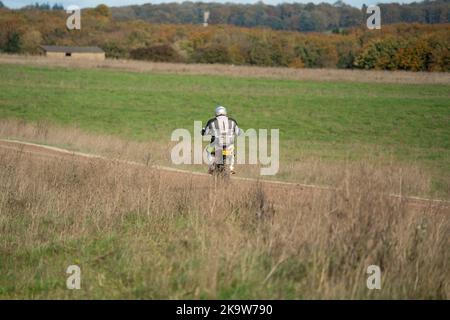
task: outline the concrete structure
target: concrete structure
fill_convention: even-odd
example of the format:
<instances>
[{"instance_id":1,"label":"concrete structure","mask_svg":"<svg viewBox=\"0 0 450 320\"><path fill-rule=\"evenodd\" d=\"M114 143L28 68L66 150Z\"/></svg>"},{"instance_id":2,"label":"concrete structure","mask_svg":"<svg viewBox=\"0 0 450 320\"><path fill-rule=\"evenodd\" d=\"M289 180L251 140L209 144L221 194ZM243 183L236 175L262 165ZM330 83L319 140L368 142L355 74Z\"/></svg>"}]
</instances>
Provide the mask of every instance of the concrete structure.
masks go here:
<instances>
[{"instance_id":1,"label":"concrete structure","mask_svg":"<svg viewBox=\"0 0 450 320\"><path fill-rule=\"evenodd\" d=\"M210 14L210 12L209 11L205 11L204 14L204 21L203 26L206 27L208 26L208 22Z\"/></svg>"},{"instance_id":2,"label":"concrete structure","mask_svg":"<svg viewBox=\"0 0 450 320\"><path fill-rule=\"evenodd\" d=\"M39 47L42 48L41 49L47 57L54 58L75 59L79 60L83 59L88 60L105 60L105 52L101 49L97 47L83 47L61 46L51 46L43 45Z\"/></svg>"}]
</instances>

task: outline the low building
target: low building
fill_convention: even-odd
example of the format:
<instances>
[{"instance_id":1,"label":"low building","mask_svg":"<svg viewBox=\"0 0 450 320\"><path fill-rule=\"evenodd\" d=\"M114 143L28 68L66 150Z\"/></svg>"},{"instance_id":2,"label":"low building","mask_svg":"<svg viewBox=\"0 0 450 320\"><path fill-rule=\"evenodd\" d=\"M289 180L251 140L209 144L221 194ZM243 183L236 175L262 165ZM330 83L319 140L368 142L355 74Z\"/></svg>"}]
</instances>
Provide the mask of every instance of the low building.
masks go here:
<instances>
[{"instance_id":1,"label":"low building","mask_svg":"<svg viewBox=\"0 0 450 320\"><path fill-rule=\"evenodd\" d=\"M105 60L105 52L101 49L97 47L86 47L64 46L55 46L43 45L39 47L47 57L52 58L78 59L93 60Z\"/></svg>"}]
</instances>

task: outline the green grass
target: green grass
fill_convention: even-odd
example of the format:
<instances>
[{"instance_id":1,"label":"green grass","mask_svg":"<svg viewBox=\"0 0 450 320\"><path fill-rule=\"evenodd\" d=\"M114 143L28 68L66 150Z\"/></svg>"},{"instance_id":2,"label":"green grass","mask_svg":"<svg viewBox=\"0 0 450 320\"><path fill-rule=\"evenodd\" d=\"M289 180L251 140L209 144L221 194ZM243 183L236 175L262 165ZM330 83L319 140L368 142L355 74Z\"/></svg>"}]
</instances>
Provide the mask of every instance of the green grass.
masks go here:
<instances>
[{"instance_id":1,"label":"green grass","mask_svg":"<svg viewBox=\"0 0 450 320\"><path fill-rule=\"evenodd\" d=\"M76 126L91 132L111 134L139 141L150 139L169 142L172 130L179 128L192 129L194 120L206 121L211 115L215 105L219 103L228 107L230 114L237 119L242 128L280 128L282 160L300 160L299 154L311 154L330 159L339 159L363 156L370 148L393 154L401 160L421 161L435 168L447 170L450 166L450 85L374 84L364 83L298 81L236 78L217 76L180 75L137 73L95 69L90 70L2 65L0 69L0 118L17 118L33 121L45 119L59 125Z\"/></svg>"},{"instance_id":2,"label":"green grass","mask_svg":"<svg viewBox=\"0 0 450 320\"><path fill-rule=\"evenodd\" d=\"M184 184L188 202L187 206L177 180L175 187L139 173L122 172L120 168L88 167L72 168L72 164L59 163L62 169L51 163L43 167L27 162L21 164L3 157L0 188L5 196L0 198L0 227L3 241L0 247L0 298L215 298L232 299L337 297L414 298L446 298L439 280L444 271L445 247L439 236L445 233L445 219L438 214L418 215L411 221L396 213L396 206L370 200L366 207L353 206L357 201L341 200L332 203L342 215L342 229L338 229L325 200L313 197L311 203L285 197L294 205L278 209L276 224L267 224L268 232L253 220L255 209L248 201L245 190L226 194L224 204L208 216L209 204L203 202L205 194ZM216 103L224 104L243 128L280 128L282 160L297 161L307 154L331 160L356 159L375 152L392 154L402 161L416 161L430 167L445 179L439 189L446 190L450 165L450 85L367 84L336 82L291 81L202 76L134 73L105 70L80 70L0 65L0 118L24 119L31 122L45 120L60 126L78 127L90 132L109 134L140 141L148 139L169 142L172 130L182 127L192 129L193 120L208 120ZM386 289L379 294L365 290L365 274L359 266L382 253L380 261L388 261L391 273L386 273ZM78 264L82 270L82 291L66 290L65 283L67 265ZM378 240L378 234L388 235L386 245L395 244L387 251L380 246L363 254L360 262L355 263L361 249ZM352 186L355 199L365 199L364 183L370 181L371 171L363 171L368 173L361 185ZM363 213L370 223L353 225L353 220ZM419 221L429 229L416 242ZM302 212L302 224L293 222L298 212ZM391 209L392 217L377 218ZM279 252L288 254L280 265ZM421 253L411 257L408 247ZM326 287L320 287L324 276ZM416 274L421 269L419 282ZM66 177L79 176L79 180Z\"/></svg>"}]
</instances>

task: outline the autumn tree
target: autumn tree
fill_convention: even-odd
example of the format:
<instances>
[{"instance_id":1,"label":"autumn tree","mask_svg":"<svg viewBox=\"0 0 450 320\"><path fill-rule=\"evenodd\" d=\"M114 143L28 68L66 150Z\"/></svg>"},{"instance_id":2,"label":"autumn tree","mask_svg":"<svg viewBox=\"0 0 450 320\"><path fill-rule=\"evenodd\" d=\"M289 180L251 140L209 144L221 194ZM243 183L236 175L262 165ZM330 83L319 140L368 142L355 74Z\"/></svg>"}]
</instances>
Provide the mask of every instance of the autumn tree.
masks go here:
<instances>
[{"instance_id":1,"label":"autumn tree","mask_svg":"<svg viewBox=\"0 0 450 320\"><path fill-rule=\"evenodd\" d=\"M111 12L110 8L106 5L105 4L101 4L96 7L95 6L94 12L100 16L106 17L107 18L111 18L112 15Z\"/></svg>"},{"instance_id":2,"label":"autumn tree","mask_svg":"<svg viewBox=\"0 0 450 320\"><path fill-rule=\"evenodd\" d=\"M230 63L231 61L228 50L224 45L212 43L198 48L193 52L192 57L192 61L196 63Z\"/></svg>"},{"instance_id":3,"label":"autumn tree","mask_svg":"<svg viewBox=\"0 0 450 320\"><path fill-rule=\"evenodd\" d=\"M34 29L30 29L25 32L22 37L22 48L25 52L34 54L38 53L39 47L42 43L42 36L40 32Z\"/></svg>"},{"instance_id":4,"label":"autumn tree","mask_svg":"<svg viewBox=\"0 0 450 320\"><path fill-rule=\"evenodd\" d=\"M369 30L364 26L339 30L336 19L326 23L337 28L336 33L309 33L285 31L276 31L269 28L243 28L230 25L210 25L206 28L200 23L196 25L162 24L149 23L141 20L127 21L119 21L109 16L107 6L98 6L96 9L83 9L82 33L78 30L68 31L65 25L67 16L63 10L42 10L30 9L12 10L0 9L0 52L37 54L39 44L79 46L98 46L104 49L108 58L128 58L154 61L177 62L226 63L243 65L276 66L299 68L358 68L388 70L431 71L450 71L450 24L405 24L383 25L383 30ZM291 4L267 7L260 3L253 11L245 11L238 5L232 7L227 14L236 15L245 14L241 17L245 22L249 13L259 15L258 21L264 22L279 15L287 15L292 19L300 9L314 16L318 6L311 4ZM335 10L342 10L341 4L333 5L321 4L320 9L327 17L332 16ZM191 9L197 6L193 3L188 3L185 7L187 16ZM168 13L178 5L171 4L165 7ZM214 4L222 9L230 7ZM203 4L203 9L209 4Z\"/></svg>"},{"instance_id":5,"label":"autumn tree","mask_svg":"<svg viewBox=\"0 0 450 320\"><path fill-rule=\"evenodd\" d=\"M132 59L143 60L147 60L157 62L180 62L182 61L181 57L172 46L165 44L163 45L157 45L149 47L143 48L138 48L130 51L130 56Z\"/></svg>"},{"instance_id":6,"label":"autumn tree","mask_svg":"<svg viewBox=\"0 0 450 320\"><path fill-rule=\"evenodd\" d=\"M8 34L4 48L4 52L9 53L20 53L21 51L21 44L22 46L20 35L18 32L13 32L9 34Z\"/></svg>"}]
</instances>

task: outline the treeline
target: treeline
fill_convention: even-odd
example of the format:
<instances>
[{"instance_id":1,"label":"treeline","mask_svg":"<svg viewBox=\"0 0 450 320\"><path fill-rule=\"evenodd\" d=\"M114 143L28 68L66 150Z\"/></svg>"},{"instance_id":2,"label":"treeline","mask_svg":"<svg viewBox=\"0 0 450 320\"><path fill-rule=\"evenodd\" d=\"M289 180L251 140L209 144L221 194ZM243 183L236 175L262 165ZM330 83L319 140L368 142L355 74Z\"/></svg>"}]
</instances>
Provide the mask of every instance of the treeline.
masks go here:
<instances>
[{"instance_id":1,"label":"treeline","mask_svg":"<svg viewBox=\"0 0 450 320\"><path fill-rule=\"evenodd\" d=\"M64 10L64 6L63 5L59 3L55 3L52 5L48 2L42 3L36 2L33 4L27 5L21 8L21 10L28 10L32 9L41 10ZM0 2L0 8L7 8L1 0Z\"/></svg>"},{"instance_id":2,"label":"treeline","mask_svg":"<svg viewBox=\"0 0 450 320\"><path fill-rule=\"evenodd\" d=\"M205 10L210 12L208 24L226 24L244 27L269 27L275 30L287 30L307 32L316 31L318 32L336 30L364 25L368 16L366 12L367 6L356 8L339 0L333 4L323 3L318 4L284 3L276 5L268 5L261 2L254 4L249 4L192 2L151 4L135 5L111 8L113 18L120 21L141 20L154 23L177 24L203 24ZM406 23L437 24L450 22L450 0L424 0L426 1L407 4L390 3L379 4L381 11L383 24ZM32 8L40 10L63 10L62 5L58 4L51 5L47 2L42 4L37 3L23 7L22 10L27 10Z\"/></svg>"},{"instance_id":3,"label":"treeline","mask_svg":"<svg viewBox=\"0 0 450 320\"><path fill-rule=\"evenodd\" d=\"M243 27L269 27L276 30L313 31L321 31L360 26L365 23L367 16L366 11L367 7L357 8L348 5L341 1L332 4L323 3L319 4L284 3L276 5L268 5L261 2L254 4L213 3L193 2L153 4L136 5L112 8L112 14L115 19L124 20L133 20L140 19L148 22L157 23L184 24L200 24L204 22L203 12L210 11L209 24L228 24ZM425 24L448 23L450 18L450 0L437 0L406 4L380 4L383 24L404 23L420 23Z\"/></svg>"},{"instance_id":4,"label":"treeline","mask_svg":"<svg viewBox=\"0 0 450 320\"><path fill-rule=\"evenodd\" d=\"M24 10L36 9L37 10L64 10L64 8L62 4L55 3L52 5L49 3L48 2L44 3L40 3L36 2L35 4L28 5L22 8Z\"/></svg>"},{"instance_id":5,"label":"treeline","mask_svg":"<svg viewBox=\"0 0 450 320\"><path fill-rule=\"evenodd\" d=\"M205 27L199 25L155 24L142 21L118 21L112 18L112 13L108 7L101 5L96 8L84 10L82 14L81 30L67 30L66 25L67 14L63 11L19 10L0 9L0 52L39 54L39 44L56 45L101 46L109 58L128 58L154 61L196 63L220 63L240 65L277 66L299 68L357 68L391 70L436 71L450 71L450 24L427 25L409 24L383 25L381 30L369 30L365 27L352 28L338 33L303 33L288 31L277 31L267 28L244 28L227 25L213 25Z\"/></svg>"}]
</instances>

